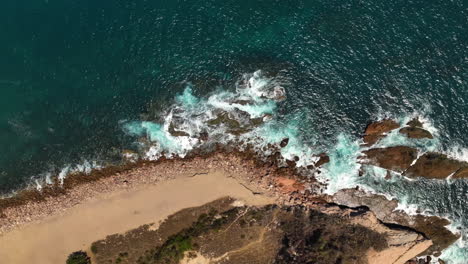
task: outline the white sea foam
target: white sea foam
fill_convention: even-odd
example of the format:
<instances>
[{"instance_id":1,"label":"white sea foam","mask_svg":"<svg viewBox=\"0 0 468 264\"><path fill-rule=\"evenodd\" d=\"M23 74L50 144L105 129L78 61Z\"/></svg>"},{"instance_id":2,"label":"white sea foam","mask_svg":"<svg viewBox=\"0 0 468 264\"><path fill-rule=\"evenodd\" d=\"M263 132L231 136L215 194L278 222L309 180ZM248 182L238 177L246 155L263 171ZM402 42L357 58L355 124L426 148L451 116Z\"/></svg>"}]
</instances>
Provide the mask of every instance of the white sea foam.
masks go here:
<instances>
[{"instance_id":1,"label":"white sea foam","mask_svg":"<svg viewBox=\"0 0 468 264\"><path fill-rule=\"evenodd\" d=\"M63 184L64 180L68 174L70 170L70 165L66 166L60 171L60 172L58 176L58 179L61 184Z\"/></svg>"},{"instance_id":2,"label":"white sea foam","mask_svg":"<svg viewBox=\"0 0 468 264\"><path fill-rule=\"evenodd\" d=\"M324 166L323 173L318 176L318 179L327 184L326 189L323 191L328 194L333 194L342 189L354 187L358 185L358 176L361 165L356 162L358 157L361 155L361 151L359 141L343 134L340 134L337 138L337 142L334 148L330 154L330 162Z\"/></svg>"},{"instance_id":3,"label":"white sea foam","mask_svg":"<svg viewBox=\"0 0 468 264\"><path fill-rule=\"evenodd\" d=\"M35 181L36 185L36 189L39 191L41 191L43 187L42 186L39 180L36 179Z\"/></svg>"},{"instance_id":4,"label":"white sea foam","mask_svg":"<svg viewBox=\"0 0 468 264\"><path fill-rule=\"evenodd\" d=\"M446 150L446 154L451 157L456 159L468 162L468 148L466 148L459 146L454 146L447 151Z\"/></svg>"},{"instance_id":5,"label":"white sea foam","mask_svg":"<svg viewBox=\"0 0 468 264\"><path fill-rule=\"evenodd\" d=\"M466 244L463 239L459 239L458 241L442 252L441 256L438 258L434 258L432 263L437 264L439 263L437 259L441 259L447 264L466 264L468 260L468 250L466 246Z\"/></svg>"},{"instance_id":6,"label":"white sea foam","mask_svg":"<svg viewBox=\"0 0 468 264\"><path fill-rule=\"evenodd\" d=\"M57 178L58 178L60 184L63 184L65 178L71 174L78 173L83 173L87 174L91 173L94 169L98 169L102 168L102 164L101 166L97 161L91 161L85 160L82 162L77 164L64 166L60 171ZM46 175L45 179L45 183L50 184L52 184L51 175L52 175L49 171Z\"/></svg>"},{"instance_id":7,"label":"white sea foam","mask_svg":"<svg viewBox=\"0 0 468 264\"><path fill-rule=\"evenodd\" d=\"M163 124L150 121L131 121L123 124L124 131L133 136L145 136L151 143L147 148L145 156L149 159L157 159L163 156L170 158L176 156L183 157L190 151L204 143L199 138L200 133L208 133L209 143L219 143L226 144L243 140L247 143L255 143L256 147L269 140L257 130L262 129L252 124L252 120L260 118L270 124L270 116L274 115L278 101L282 100L285 95L284 89L272 78L265 77L259 70L254 73L244 75L244 79L238 83L234 93L227 90L219 90L205 98L199 98L194 95L194 87L189 84L182 94L176 96L175 104L170 108L164 118ZM232 130L245 130L239 137ZM290 158L289 154L284 155ZM282 139L274 143L279 143Z\"/></svg>"},{"instance_id":8,"label":"white sea foam","mask_svg":"<svg viewBox=\"0 0 468 264\"><path fill-rule=\"evenodd\" d=\"M408 202L408 197L404 196L399 196L401 197L396 197L398 200L398 206L393 210L398 211L402 211L409 215L417 215L421 213L417 204L412 204Z\"/></svg>"}]
</instances>

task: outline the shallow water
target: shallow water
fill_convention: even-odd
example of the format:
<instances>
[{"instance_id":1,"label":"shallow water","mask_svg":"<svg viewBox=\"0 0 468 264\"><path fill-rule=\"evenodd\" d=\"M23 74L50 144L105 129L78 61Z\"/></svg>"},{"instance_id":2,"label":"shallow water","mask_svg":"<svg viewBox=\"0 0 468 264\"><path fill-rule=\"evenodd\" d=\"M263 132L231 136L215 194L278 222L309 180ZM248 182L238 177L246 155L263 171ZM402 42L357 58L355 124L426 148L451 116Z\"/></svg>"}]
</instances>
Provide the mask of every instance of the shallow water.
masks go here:
<instances>
[{"instance_id":1,"label":"shallow water","mask_svg":"<svg viewBox=\"0 0 468 264\"><path fill-rule=\"evenodd\" d=\"M329 152L332 158L322 179L330 184L326 192L333 192L341 188L358 185L393 196L426 212L449 217L463 230L468 226L465 207L467 199L467 181L433 182L424 180L410 181L396 176L390 183L378 178L378 172L358 180L355 159L363 149L359 147L359 136L369 121L385 117L397 118L403 123L414 115L422 116L437 139L424 141L409 141L395 134L379 144L385 146L405 144L445 152L467 160L468 86L466 82L468 65L468 11L465 1L233 1L92 1L19 1L7 0L0 10L0 151L0 193L6 194L37 179L40 185L48 175L66 175L75 169L83 171L120 160L121 149L141 150L153 159L163 155L182 155L201 142L195 137L207 129L214 142L254 142L261 153L264 145L290 137L290 142L281 154L286 158L300 157L299 166L312 162L314 153ZM227 127L207 126L206 122L216 117L220 110L232 113L248 128L249 119L241 114L246 111L251 118L264 117L263 123L237 137L225 132ZM281 86L288 96L285 101L262 98L262 90L270 91ZM180 125L180 129L194 137L173 138L168 132L172 120ZM456 263L465 251L454 248L443 254ZM145 137L154 144L152 148L136 142L138 137ZM230 104L238 97L251 100L254 104ZM242 81L253 81L254 89L242 89Z\"/></svg>"}]
</instances>

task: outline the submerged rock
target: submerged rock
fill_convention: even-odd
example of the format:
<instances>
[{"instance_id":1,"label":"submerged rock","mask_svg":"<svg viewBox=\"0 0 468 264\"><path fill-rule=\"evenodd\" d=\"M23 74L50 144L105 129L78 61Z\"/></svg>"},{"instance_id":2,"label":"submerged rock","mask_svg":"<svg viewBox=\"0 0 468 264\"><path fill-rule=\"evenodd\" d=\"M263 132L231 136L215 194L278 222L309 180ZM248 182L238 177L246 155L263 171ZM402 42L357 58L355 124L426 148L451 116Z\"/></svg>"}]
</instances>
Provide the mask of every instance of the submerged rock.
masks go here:
<instances>
[{"instance_id":1,"label":"submerged rock","mask_svg":"<svg viewBox=\"0 0 468 264\"><path fill-rule=\"evenodd\" d=\"M423 155L417 160L415 164L408 169L404 174L405 176L412 177L420 177L440 179L444 179L453 174L453 178L460 178L468 176L468 163L450 158L446 155L439 153L431 152Z\"/></svg>"},{"instance_id":2,"label":"submerged rock","mask_svg":"<svg viewBox=\"0 0 468 264\"><path fill-rule=\"evenodd\" d=\"M414 148L403 146L395 146L397 147L381 148L372 149L362 152L366 155L367 159L361 162L368 164L399 172L403 172L410 167L413 162L417 157L418 151Z\"/></svg>"},{"instance_id":3,"label":"submerged rock","mask_svg":"<svg viewBox=\"0 0 468 264\"><path fill-rule=\"evenodd\" d=\"M255 118L251 118L250 114L241 110L236 109L230 112L223 111L219 111L216 114L216 118L207 121L207 125L214 127L224 126L227 128L227 132L234 135L240 135L248 132L257 127L261 125L265 122L265 118L268 118L268 115L264 115L260 117Z\"/></svg>"},{"instance_id":4,"label":"submerged rock","mask_svg":"<svg viewBox=\"0 0 468 264\"><path fill-rule=\"evenodd\" d=\"M181 130L177 130L173 122L171 122L168 128L168 132L173 136L176 137L186 136L185 137L191 136L188 133Z\"/></svg>"}]
</instances>

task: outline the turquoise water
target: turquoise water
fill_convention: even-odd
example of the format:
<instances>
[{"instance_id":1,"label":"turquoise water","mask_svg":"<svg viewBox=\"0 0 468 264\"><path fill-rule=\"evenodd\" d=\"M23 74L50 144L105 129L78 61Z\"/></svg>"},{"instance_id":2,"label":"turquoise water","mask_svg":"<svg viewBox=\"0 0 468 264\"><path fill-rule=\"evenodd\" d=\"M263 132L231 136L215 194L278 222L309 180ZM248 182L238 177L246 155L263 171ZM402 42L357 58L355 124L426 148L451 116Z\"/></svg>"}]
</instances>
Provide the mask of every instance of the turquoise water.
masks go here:
<instances>
[{"instance_id":1,"label":"turquoise water","mask_svg":"<svg viewBox=\"0 0 468 264\"><path fill-rule=\"evenodd\" d=\"M251 1L145 1L5 0L0 11L0 190L4 195L37 180L41 184L51 175L65 175L74 170L86 171L91 168L121 161L121 149L138 150L150 159L164 155L184 155L199 144L252 142L263 155L272 154L262 147L290 136L290 145L281 151L284 158L300 157L299 166L314 161L314 154L329 152L333 158L323 179L329 183L328 193L347 186L364 185L369 189L398 197L431 213L449 217L459 225L461 230L468 226L464 206L468 200L466 181L446 182L408 181L404 179L388 182L357 180L355 159L362 150L359 146L360 135L368 121L386 117L397 118L402 122L415 115L423 116L437 139L430 141L407 142L396 134L380 145L406 144L449 153L468 160L468 86L466 82L468 65L468 10L465 1ZM248 130L246 134L235 136L225 132L230 128L205 125L220 112L229 112ZM190 137L172 137L168 132L171 122ZM452 249L444 254L456 264L464 250ZM273 98L272 92L280 86L286 93L286 99ZM261 118L263 123L252 128L244 112L251 118ZM202 143L197 136L209 132L211 143ZM438 203L421 193L436 193ZM232 103L238 98L249 100L250 104ZM251 82L253 88L245 89L241 82ZM149 143L141 143L140 137L146 138Z\"/></svg>"}]
</instances>

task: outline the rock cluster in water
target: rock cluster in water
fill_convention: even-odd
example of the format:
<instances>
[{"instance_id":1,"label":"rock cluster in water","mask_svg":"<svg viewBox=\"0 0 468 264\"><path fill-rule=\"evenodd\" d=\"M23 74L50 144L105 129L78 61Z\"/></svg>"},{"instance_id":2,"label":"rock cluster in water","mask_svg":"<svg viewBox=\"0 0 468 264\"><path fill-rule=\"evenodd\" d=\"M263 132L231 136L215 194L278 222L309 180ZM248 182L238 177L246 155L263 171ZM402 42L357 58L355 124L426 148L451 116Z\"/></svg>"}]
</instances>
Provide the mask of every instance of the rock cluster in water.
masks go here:
<instances>
[{"instance_id":1,"label":"rock cluster in water","mask_svg":"<svg viewBox=\"0 0 468 264\"><path fill-rule=\"evenodd\" d=\"M365 144L371 149L364 151L365 157L362 157L361 163L377 166L395 172L400 173L404 176L412 178L419 177L429 178L429 179L464 178L468 177L468 163L466 162L454 159L442 153L432 152L423 153L416 148L405 146L395 146L384 148L371 148L377 141L386 137L387 133L399 128L399 133L403 134L409 138L414 139L433 138L432 134L423 128L421 122L415 119L407 123L406 127L400 128L399 124L392 120L384 120L370 124L365 131L364 140Z\"/></svg>"}]
</instances>

